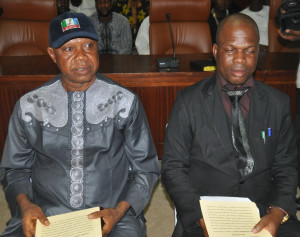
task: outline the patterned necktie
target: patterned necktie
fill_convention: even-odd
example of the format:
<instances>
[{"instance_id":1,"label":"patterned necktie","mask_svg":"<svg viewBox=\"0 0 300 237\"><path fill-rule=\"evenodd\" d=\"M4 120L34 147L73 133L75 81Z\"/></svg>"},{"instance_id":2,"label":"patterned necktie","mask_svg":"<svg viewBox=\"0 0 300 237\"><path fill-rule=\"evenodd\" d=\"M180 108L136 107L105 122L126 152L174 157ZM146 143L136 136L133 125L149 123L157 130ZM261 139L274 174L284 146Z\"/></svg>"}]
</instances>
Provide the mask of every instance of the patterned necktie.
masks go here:
<instances>
[{"instance_id":1,"label":"patterned necktie","mask_svg":"<svg viewBox=\"0 0 300 237\"><path fill-rule=\"evenodd\" d=\"M232 139L234 148L239 155L238 161L238 165L239 171L242 177L247 175L251 173L253 169L254 163L253 157L251 153L248 138L246 129L242 112L239 103L239 101L245 92L246 93L250 88L243 88L242 90L230 91L225 87L223 89L228 95L232 102Z\"/></svg>"}]
</instances>

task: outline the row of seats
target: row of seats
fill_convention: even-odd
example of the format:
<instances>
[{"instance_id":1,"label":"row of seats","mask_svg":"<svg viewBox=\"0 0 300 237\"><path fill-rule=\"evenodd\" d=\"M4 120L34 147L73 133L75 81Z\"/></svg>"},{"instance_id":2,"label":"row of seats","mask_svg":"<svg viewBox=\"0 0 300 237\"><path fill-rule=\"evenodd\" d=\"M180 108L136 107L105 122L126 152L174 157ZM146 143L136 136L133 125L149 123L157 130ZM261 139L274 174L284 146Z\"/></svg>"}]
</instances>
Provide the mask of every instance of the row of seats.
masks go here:
<instances>
[{"instance_id":1,"label":"row of seats","mask_svg":"<svg viewBox=\"0 0 300 237\"><path fill-rule=\"evenodd\" d=\"M172 54L173 52L169 27L168 23L166 19L166 14L170 13L171 24L173 33L174 43L176 46L176 54L183 54L206 53L212 52L212 47L210 30L208 20L210 12L210 4L211 0L188 0L184 1L178 0L150 0L150 25L149 32L150 54Z\"/></svg>"},{"instance_id":2,"label":"row of seats","mask_svg":"<svg viewBox=\"0 0 300 237\"><path fill-rule=\"evenodd\" d=\"M173 53L170 35L169 26L166 20L166 14L170 13L173 35L177 54L208 53L212 51L210 33L208 22L210 7L210 0L150 0L150 27L149 31L150 43L150 54L156 55L171 54ZM0 6L2 9L2 13L0 17L0 56L40 55L47 54L48 40L48 31L50 20L57 15L57 0L1 0ZM271 0L270 5L269 28L269 52L288 52L300 50L300 42L291 42L283 40L278 35L275 23L275 19L276 11L283 0Z\"/></svg>"},{"instance_id":3,"label":"row of seats","mask_svg":"<svg viewBox=\"0 0 300 237\"><path fill-rule=\"evenodd\" d=\"M47 48L49 45L48 40L49 24L52 18L57 17L57 9L56 0L1 0L0 5L2 9L2 14L0 17L0 56L9 56L32 55L43 55L47 54Z\"/></svg>"}]
</instances>

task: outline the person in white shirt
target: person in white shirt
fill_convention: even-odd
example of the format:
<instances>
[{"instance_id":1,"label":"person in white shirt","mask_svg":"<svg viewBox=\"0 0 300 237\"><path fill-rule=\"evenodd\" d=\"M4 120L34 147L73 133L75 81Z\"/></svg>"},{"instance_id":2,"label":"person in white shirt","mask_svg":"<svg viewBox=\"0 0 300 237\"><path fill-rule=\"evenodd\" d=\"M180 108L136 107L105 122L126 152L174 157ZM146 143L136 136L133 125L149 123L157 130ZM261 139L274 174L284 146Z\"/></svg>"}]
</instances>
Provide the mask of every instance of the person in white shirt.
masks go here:
<instances>
[{"instance_id":1,"label":"person in white shirt","mask_svg":"<svg viewBox=\"0 0 300 237\"><path fill-rule=\"evenodd\" d=\"M143 21L141 24L139 29L138 32L135 43L137 51L139 55L148 55L150 54L149 39L149 32L150 20L148 15Z\"/></svg>"},{"instance_id":2,"label":"person in white shirt","mask_svg":"<svg viewBox=\"0 0 300 237\"><path fill-rule=\"evenodd\" d=\"M268 30L269 12L269 8L271 8L267 5L264 5L262 0L253 0L249 6L240 12L249 16L257 23L259 30L260 35L260 39L259 44L262 46L268 46Z\"/></svg>"},{"instance_id":3,"label":"person in white shirt","mask_svg":"<svg viewBox=\"0 0 300 237\"><path fill-rule=\"evenodd\" d=\"M95 0L70 0L69 4L69 8L71 12L83 13L87 16L89 17L97 12L95 2Z\"/></svg>"}]
</instances>

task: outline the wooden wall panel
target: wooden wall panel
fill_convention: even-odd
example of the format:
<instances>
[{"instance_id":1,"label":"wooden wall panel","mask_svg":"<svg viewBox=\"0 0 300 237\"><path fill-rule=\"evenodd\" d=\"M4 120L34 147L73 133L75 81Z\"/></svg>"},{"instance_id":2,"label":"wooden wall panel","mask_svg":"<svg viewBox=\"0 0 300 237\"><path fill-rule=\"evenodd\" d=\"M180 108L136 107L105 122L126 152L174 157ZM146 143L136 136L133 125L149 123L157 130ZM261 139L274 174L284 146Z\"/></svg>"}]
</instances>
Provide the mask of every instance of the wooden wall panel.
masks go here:
<instances>
[{"instance_id":1,"label":"wooden wall panel","mask_svg":"<svg viewBox=\"0 0 300 237\"><path fill-rule=\"evenodd\" d=\"M189 66L189 58L186 56L181 56L180 61L180 66L177 72L158 72L155 66L155 60L152 56L148 57L141 57L129 56L129 60L124 56L110 56L105 60L106 56L101 56L100 71L117 82L135 92L139 97L144 107L158 154L161 159L163 148L164 134L169 115L173 106L176 96L178 90L193 84L209 76L213 75L213 72L201 72L194 69ZM39 57L35 58L25 57L0 57L0 107L1 111L0 122L0 154L2 154L10 115L17 100L25 93L43 84L59 72L55 65L46 57ZM291 99L291 107L292 115L295 116L296 106L296 89L295 82L299 56L292 54L261 54L255 76L256 79L272 86L288 94Z\"/></svg>"}]
</instances>

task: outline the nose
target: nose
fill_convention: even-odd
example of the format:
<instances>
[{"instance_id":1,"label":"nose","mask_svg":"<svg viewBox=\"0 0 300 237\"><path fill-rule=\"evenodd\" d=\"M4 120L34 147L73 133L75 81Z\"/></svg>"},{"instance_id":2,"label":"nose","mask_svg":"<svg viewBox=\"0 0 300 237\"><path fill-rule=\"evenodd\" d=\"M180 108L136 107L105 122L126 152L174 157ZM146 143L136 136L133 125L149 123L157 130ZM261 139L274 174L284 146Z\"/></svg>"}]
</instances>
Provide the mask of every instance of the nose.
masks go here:
<instances>
[{"instance_id":1,"label":"nose","mask_svg":"<svg viewBox=\"0 0 300 237\"><path fill-rule=\"evenodd\" d=\"M75 60L78 61L84 61L88 58L87 57L85 53L84 50L80 49L78 50L77 51L75 56Z\"/></svg>"},{"instance_id":2,"label":"nose","mask_svg":"<svg viewBox=\"0 0 300 237\"><path fill-rule=\"evenodd\" d=\"M241 50L237 50L234 55L233 60L234 63L239 64L244 64L245 60L246 62L246 57L245 52Z\"/></svg>"}]
</instances>

